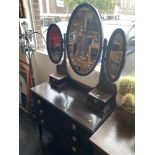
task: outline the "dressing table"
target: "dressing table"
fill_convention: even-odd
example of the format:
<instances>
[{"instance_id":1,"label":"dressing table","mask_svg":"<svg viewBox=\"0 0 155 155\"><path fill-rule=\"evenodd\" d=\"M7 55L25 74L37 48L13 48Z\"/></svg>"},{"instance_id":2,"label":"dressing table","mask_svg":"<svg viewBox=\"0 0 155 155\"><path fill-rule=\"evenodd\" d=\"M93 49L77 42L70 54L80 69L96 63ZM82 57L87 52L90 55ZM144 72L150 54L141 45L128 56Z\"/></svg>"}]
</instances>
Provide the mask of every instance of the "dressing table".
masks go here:
<instances>
[{"instance_id":1,"label":"dressing table","mask_svg":"<svg viewBox=\"0 0 155 155\"><path fill-rule=\"evenodd\" d=\"M60 91L53 89L49 83L50 82L45 82L39 85L38 85L32 89L33 98L35 109L34 113L38 119L38 123L43 127L47 128L51 132L55 139L59 139L62 144L61 144L67 152L76 154L85 155L89 155L93 154L94 150L93 145L89 141L89 139L97 129L111 113L115 106L113 97L104 109L104 111L100 111L100 110L92 106L87 103L87 99L85 94L90 90L88 89L84 89L80 87L75 83L71 82L67 85Z\"/></svg>"}]
</instances>

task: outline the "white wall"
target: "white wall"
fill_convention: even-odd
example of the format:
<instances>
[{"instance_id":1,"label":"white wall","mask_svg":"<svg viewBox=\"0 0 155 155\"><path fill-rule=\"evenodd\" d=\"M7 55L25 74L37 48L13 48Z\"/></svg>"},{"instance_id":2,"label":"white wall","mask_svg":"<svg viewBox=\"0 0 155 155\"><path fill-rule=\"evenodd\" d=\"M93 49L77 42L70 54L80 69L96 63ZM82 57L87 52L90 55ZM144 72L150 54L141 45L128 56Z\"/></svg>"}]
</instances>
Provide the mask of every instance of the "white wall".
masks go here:
<instances>
[{"instance_id":1,"label":"white wall","mask_svg":"<svg viewBox=\"0 0 155 155\"><path fill-rule=\"evenodd\" d=\"M35 81L36 85L46 81L48 81L49 77L49 74L54 73L56 70L56 65L52 63L48 55L38 52L35 52L35 54L33 56L32 62L34 75L35 77Z\"/></svg>"}]
</instances>

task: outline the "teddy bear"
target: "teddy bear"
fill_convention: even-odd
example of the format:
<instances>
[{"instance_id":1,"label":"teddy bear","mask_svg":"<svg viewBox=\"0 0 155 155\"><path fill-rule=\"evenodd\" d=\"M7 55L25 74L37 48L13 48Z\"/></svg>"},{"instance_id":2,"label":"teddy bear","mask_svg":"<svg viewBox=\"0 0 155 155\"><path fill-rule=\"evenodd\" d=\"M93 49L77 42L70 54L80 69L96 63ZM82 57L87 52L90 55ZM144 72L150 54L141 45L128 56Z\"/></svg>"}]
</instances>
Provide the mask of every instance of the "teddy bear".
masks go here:
<instances>
[{"instance_id":1,"label":"teddy bear","mask_svg":"<svg viewBox=\"0 0 155 155\"><path fill-rule=\"evenodd\" d=\"M123 76L125 77L121 77L118 81L116 85L117 85L116 103L117 105L121 107L126 111L130 113L133 113L134 115L135 111L135 78L131 76Z\"/></svg>"}]
</instances>

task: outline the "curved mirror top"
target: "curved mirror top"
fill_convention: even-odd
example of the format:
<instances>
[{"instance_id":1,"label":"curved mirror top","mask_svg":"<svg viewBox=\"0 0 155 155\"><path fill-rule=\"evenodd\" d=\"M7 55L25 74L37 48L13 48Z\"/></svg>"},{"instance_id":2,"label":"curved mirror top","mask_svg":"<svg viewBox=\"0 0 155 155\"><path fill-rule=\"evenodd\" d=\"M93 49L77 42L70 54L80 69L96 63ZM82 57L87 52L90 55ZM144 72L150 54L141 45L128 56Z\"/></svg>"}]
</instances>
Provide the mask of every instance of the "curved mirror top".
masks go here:
<instances>
[{"instance_id":1,"label":"curved mirror top","mask_svg":"<svg viewBox=\"0 0 155 155\"><path fill-rule=\"evenodd\" d=\"M121 73L122 69L124 65L126 53L126 40L124 32L122 29L116 29L112 34L110 38L107 50L105 64L105 71L106 77L109 82L115 82L119 77Z\"/></svg>"},{"instance_id":2,"label":"curved mirror top","mask_svg":"<svg viewBox=\"0 0 155 155\"><path fill-rule=\"evenodd\" d=\"M70 18L67 30L66 41L67 52L70 64L73 69L77 74L82 75L87 75L92 72L97 63L99 59L102 47L103 38L102 40L103 35L102 32L102 28L100 16L96 9L93 6L86 3L83 3L78 6L73 12Z\"/></svg>"},{"instance_id":3,"label":"curved mirror top","mask_svg":"<svg viewBox=\"0 0 155 155\"><path fill-rule=\"evenodd\" d=\"M56 24L51 24L48 29L47 32L47 48L48 54L50 58L53 63L58 64L60 61L62 57L63 53L63 43L62 36L61 32L59 28Z\"/></svg>"}]
</instances>

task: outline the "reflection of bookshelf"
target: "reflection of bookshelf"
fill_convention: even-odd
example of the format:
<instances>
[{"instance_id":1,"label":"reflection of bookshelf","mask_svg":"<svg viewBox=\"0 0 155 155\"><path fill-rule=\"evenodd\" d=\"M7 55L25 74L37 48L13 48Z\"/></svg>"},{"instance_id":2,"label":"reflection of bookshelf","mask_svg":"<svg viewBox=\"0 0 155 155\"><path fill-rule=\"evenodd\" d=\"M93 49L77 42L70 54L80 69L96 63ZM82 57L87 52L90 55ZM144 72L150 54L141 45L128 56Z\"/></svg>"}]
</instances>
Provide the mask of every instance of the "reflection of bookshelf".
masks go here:
<instances>
[{"instance_id":1,"label":"reflection of bookshelf","mask_svg":"<svg viewBox=\"0 0 155 155\"><path fill-rule=\"evenodd\" d=\"M91 62L92 61L91 58L92 49L97 49L97 53L99 50L99 44L91 44L90 46L89 44L88 57L88 62Z\"/></svg>"},{"instance_id":2,"label":"reflection of bookshelf","mask_svg":"<svg viewBox=\"0 0 155 155\"><path fill-rule=\"evenodd\" d=\"M89 46L90 46L90 44L92 44L93 42L95 42L94 44L96 44L96 46L94 46L92 45L92 48L94 47L95 48L97 49L97 47L96 46L98 46L97 44L98 44L98 36L99 36L99 33L98 32L88 33L88 34L86 34L82 32L75 32L75 31L73 31L70 33L70 40L68 44L69 44L69 47L71 51L71 53L75 53L73 52L73 46L76 44L77 46L80 40L81 41L81 39L85 39L87 48L89 50Z\"/></svg>"},{"instance_id":3,"label":"reflection of bookshelf","mask_svg":"<svg viewBox=\"0 0 155 155\"><path fill-rule=\"evenodd\" d=\"M72 59L72 61L75 67L81 72L83 72L83 73L88 71L89 69L90 71L91 65L94 63L86 61L86 59L81 57L74 56Z\"/></svg>"},{"instance_id":4,"label":"reflection of bookshelf","mask_svg":"<svg viewBox=\"0 0 155 155\"><path fill-rule=\"evenodd\" d=\"M122 58L122 51L111 51L110 58L110 60L116 63L120 63Z\"/></svg>"},{"instance_id":5,"label":"reflection of bookshelf","mask_svg":"<svg viewBox=\"0 0 155 155\"><path fill-rule=\"evenodd\" d=\"M81 28L81 24L77 23L73 24L72 32L73 31L79 32Z\"/></svg>"},{"instance_id":6,"label":"reflection of bookshelf","mask_svg":"<svg viewBox=\"0 0 155 155\"><path fill-rule=\"evenodd\" d=\"M111 51L110 57L109 68L110 71L113 77L114 76L115 78L115 73L116 75L120 67L120 63L122 58L122 51Z\"/></svg>"}]
</instances>

